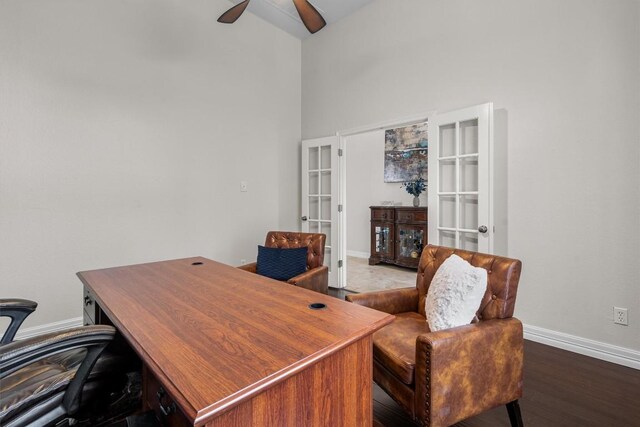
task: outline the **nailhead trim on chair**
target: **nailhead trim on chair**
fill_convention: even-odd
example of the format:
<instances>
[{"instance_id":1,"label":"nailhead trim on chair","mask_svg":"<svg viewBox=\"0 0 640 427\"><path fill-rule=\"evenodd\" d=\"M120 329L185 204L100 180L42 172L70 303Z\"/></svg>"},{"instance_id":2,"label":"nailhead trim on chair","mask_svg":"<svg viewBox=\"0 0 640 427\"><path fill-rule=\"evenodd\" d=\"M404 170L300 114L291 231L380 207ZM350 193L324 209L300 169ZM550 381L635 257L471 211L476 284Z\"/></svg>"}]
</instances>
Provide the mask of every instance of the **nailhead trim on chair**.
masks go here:
<instances>
[{"instance_id":1,"label":"nailhead trim on chair","mask_svg":"<svg viewBox=\"0 0 640 427\"><path fill-rule=\"evenodd\" d=\"M428 426L431 424L430 413L431 387L430 381L431 375L431 357L432 350L431 345L425 347L425 351L424 358L426 366L425 373L426 377L425 388L425 413L422 418L423 422L423 425Z\"/></svg>"}]
</instances>

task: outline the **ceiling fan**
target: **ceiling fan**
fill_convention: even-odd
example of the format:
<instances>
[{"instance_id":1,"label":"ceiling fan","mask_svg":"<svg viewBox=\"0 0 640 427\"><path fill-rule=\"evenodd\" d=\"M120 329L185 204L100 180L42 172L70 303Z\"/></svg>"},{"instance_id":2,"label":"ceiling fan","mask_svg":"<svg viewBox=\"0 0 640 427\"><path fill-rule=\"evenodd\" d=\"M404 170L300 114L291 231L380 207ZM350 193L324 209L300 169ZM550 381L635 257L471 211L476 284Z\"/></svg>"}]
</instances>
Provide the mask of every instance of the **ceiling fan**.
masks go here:
<instances>
[{"instance_id":1,"label":"ceiling fan","mask_svg":"<svg viewBox=\"0 0 640 427\"><path fill-rule=\"evenodd\" d=\"M311 34L315 33L321 29L326 25L326 22L319 12L306 0L292 0L303 23ZM247 7L250 0L245 0L231 8L224 13L218 18L218 22L230 24L235 22L240 17Z\"/></svg>"}]
</instances>

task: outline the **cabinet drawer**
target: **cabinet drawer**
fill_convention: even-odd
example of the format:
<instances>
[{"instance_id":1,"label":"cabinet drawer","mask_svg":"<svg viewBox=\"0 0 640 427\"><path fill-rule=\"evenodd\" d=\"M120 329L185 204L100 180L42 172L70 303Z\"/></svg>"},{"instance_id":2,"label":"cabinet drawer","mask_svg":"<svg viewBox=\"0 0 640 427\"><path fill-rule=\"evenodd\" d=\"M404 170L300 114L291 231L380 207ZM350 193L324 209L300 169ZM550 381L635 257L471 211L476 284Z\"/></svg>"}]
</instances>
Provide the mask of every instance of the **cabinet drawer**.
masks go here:
<instances>
[{"instance_id":1,"label":"cabinet drawer","mask_svg":"<svg viewBox=\"0 0 640 427\"><path fill-rule=\"evenodd\" d=\"M427 222L427 211L423 210L417 211L418 210L404 211L399 210L397 213L398 215L397 222Z\"/></svg>"},{"instance_id":2,"label":"cabinet drawer","mask_svg":"<svg viewBox=\"0 0 640 427\"><path fill-rule=\"evenodd\" d=\"M394 210L392 209L372 209L371 212L371 219L374 220L384 221L387 220L393 221L394 219Z\"/></svg>"},{"instance_id":3,"label":"cabinet drawer","mask_svg":"<svg viewBox=\"0 0 640 427\"><path fill-rule=\"evenodd\" d=\"M167 427L186 427L192 425L183 414L171 397L162 387L160 383L146 366L143 370L143 410L152 409L155 413L162 426Z\"/></svg>"}]
</instances>

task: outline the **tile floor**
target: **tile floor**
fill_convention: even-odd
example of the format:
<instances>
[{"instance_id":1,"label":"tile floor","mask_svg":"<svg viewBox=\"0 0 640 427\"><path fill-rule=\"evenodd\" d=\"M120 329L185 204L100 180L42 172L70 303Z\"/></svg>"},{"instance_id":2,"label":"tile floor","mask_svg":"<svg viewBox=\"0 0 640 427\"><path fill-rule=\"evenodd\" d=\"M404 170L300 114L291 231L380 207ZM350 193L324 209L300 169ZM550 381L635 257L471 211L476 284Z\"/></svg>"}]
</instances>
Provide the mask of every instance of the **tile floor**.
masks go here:
<instances>
[{"instance_id":1,"label":"tile floor","mask_svg":"<svg viewBox=\"0 0 640 427\"><path fill-rule=\"evenodd\" d=\"M385 264L381 264L370 266L367 259L349 256L347 259L347 284L346 289L355 292L367 292L388 289L402 288L415 286L417 272L413 269L406 268Z\"/></svg>"}]
</instances>

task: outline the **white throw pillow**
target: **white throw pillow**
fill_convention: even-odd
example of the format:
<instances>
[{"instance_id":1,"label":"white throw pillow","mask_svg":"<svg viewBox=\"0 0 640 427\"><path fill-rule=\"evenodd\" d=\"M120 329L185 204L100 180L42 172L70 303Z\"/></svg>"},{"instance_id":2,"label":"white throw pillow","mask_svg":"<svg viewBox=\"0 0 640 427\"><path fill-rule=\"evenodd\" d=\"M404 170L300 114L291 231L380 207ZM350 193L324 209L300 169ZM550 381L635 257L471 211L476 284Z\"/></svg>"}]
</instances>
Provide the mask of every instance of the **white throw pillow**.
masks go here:
<instances>
[{"instance_id":1,"label":"white throw pillow","mask_svg":"<svg viewBox=\"0 0 640 427\"><path fill-rule=\"evenodd\" d=\"M479 308L487 286L487 272L484 268L474 267L454 253L438 268L430 284L425 304L426 317L431 331L437 331L467 324L471 322Z\"/></svg>"}]
</instances>

